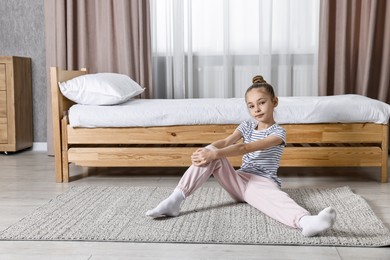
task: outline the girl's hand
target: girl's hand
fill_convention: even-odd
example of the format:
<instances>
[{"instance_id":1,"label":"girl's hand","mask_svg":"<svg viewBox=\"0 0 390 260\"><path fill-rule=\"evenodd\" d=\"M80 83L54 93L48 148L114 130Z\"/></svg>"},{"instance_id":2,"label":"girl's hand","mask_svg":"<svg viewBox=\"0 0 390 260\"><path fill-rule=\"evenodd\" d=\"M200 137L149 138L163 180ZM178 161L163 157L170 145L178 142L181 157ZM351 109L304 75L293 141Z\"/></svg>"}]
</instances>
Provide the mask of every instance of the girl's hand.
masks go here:
<instances>
[{"instance_id":1,"label":"girl's hand","mask_svg":"<svg viewBox=\"0 0 390 260\"><path fill-rule=\"evenodd\" d=\"M192 164L196 166L204 166L206 165L215 159L216 157L215 151L213 151L203 148L199 148L191 155Z\"/></svg>"}]
</instances>

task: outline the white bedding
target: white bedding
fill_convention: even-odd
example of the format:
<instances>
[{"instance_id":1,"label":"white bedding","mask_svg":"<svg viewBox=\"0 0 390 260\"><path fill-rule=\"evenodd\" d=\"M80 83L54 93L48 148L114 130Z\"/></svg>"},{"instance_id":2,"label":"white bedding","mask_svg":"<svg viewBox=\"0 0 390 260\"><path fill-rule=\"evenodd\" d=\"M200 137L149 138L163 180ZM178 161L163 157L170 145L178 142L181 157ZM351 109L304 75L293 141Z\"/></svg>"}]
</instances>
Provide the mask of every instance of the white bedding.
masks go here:
<instances>
[{"instance_id":1,"label":"white bedding","mask_svg":"<svg viewBox=\"0 0 390 260\"><path fill-rule=\"evenodd\" d=\"M103 106L73 105L69 111L69 119L71 127L105 127L160 126L206 124L238 124L250 118L243 98L230 98L226 99L215 98L211 99L135 99L116 106ZM278 124L317 123L330 123L371 122L381 124L388 124L390 112L390 105L380 101L368 98L363 95L351 95L292 97L279 97L279 104L275 111L275 119Z\"/></svg>"}]
</instances>

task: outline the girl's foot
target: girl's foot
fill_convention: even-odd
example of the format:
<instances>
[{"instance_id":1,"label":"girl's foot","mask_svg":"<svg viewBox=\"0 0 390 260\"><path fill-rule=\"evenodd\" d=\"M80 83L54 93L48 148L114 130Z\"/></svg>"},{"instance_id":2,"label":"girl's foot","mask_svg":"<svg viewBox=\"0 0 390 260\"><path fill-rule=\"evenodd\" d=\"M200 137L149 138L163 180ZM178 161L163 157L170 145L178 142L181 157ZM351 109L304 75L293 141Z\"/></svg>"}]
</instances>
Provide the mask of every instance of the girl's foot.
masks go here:
<instances>
[{"instance_id":1,"label":"girl's foot","mask_svg":"<svg viewBox=\"0 0 390 260\"><path fill-rule=\"evenodd\" d=\"M314 236L322 232L327 230L332 227L336 219L336 212L333 208L329 207L328 207L324 209L317 215L313 216L305 216L300 219L299 224L302 229L302 234L305 236L309 237Z\"/></svg>"},{"instance_id":2,"label":"girl's foot","mask_svg":"<svg viewBox=\"0 0 390 260\"><path fill-rule=\"evenodd\" d=\"M161 202L158 206L153 209L146 212L146 215L152 217L152 218L165 217L163 216L173 217L178 216L180 212L181 204L184 200L185 198L182 191L177 189L175 189L173 193L166 199Z\"/></svg>"}]
</instances>

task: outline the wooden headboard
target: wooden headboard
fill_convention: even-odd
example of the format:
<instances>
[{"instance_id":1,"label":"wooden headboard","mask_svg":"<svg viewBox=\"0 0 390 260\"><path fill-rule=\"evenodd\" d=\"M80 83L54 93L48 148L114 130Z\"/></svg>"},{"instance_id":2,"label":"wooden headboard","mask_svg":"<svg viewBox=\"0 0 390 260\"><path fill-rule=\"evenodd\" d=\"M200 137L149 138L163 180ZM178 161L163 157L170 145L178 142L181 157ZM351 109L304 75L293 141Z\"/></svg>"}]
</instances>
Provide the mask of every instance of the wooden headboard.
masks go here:
<instances>
[{"instance_id":1,"label":"wooden headboard","mask_svg":"<svg viewBox=\"0 0 390 260\"><path fill-rule=\"evenodd\" d=\"M68 110L74 103L61 94L59 87L57 83L66 81L75 77L87 74L87 69L82 69L79 71L68 71L62 70L56 67L51 67L50 70L51 98L52 96L52 111L54 146L54 152L56 156L55 160L62 160L61 156L62 152L61 144L62 140L61 129L61 120L66 114ZM62 165L62 163L56 163L56 172L60 172L60 169L57 169L58 165Z\"/></svg>"},{"instance_id":2,"label":"wooden headboard","mask_svg":"<svg viewBox=\"0 0 390 260\"><path fill-rule=\"evenodd\" d=\"M70 107L70 106L74 104L73 102L69 100L61 94L59 89L58 82L63 82L73 78L79 76L87 74L87 70L86 69L82 69L79 71L69 71L61 70L56 67L51 67L50 70L51 80L52 106L52 112L58 112L59 118L60 120L63 115L63 113L67 111ZM54 111L55 108L57 110L58 107L58 111Z\"/></svg>"}]
</instances>

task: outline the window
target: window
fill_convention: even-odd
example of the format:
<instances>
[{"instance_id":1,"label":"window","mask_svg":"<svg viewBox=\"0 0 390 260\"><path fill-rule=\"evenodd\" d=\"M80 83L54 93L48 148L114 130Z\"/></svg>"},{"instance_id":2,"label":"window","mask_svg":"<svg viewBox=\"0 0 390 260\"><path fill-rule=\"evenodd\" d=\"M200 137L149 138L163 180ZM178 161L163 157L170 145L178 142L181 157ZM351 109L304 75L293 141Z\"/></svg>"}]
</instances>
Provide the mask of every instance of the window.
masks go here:
<instances>
[{"instance_id":1,"label":"window","mask_svg":"<svg viewBox=\"0 0 390 260\"><path fill-rule=\"evenodd\" d=\"M317 95L317 60L318 36L319 0L244 0L151 0L152 12L152 46L154 66L153 68L156 97L163 98L214 97L242 97L247 87L251 86L251 80L254 75L260 74L273 85L279 96L300 95Z\"/></svg>"}]
</instances>

